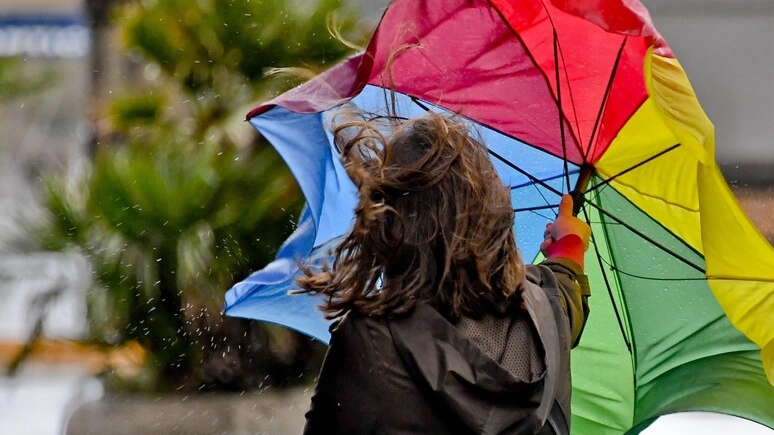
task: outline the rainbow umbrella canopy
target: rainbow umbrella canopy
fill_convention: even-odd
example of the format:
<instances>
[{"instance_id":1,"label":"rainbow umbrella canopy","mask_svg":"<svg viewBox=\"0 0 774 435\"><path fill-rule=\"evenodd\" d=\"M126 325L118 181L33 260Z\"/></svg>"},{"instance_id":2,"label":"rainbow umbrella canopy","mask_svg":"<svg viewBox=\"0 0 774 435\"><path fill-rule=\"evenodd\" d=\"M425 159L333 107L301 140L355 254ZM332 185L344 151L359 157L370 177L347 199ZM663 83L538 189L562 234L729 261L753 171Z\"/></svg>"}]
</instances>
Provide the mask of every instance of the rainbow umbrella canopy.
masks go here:
<instances>
[{"instance_id":1,"label":"rainbow umbrella canopy","mask_svg":"<svg viewBox=\"0 0 774 435\"><path fill-rule=\"evenodd\" d=\"M325 256L353 222L356 191L342 167L330 131L331 119L342 106L355 106L369 112L416 116L428 110L461 114L483 138L502 180L511 187L519 248L525 261L539 261L539 246L545 224L553 220L561 193L573 191L581 201L580 215L592 225L593 239L585 261L592 286L591 314L580 345L573 352L572 433L580 434L638 433L660 415L691 410L713 411L740 416L774 428L774 251L741 210L715 162L713 125L706 117L679 62L653 26L645 8L634 0L396 0L388 7L365 52L339 64L310 81L253 110L247 119L273 144L293 172L308 202L296 230L281 248L275 261L234 286L226 295L226 314L282 324L325 342L329 339L328 325L316 307L322 301L311 295L288 295L298 274L297 263Z\"/></svg>"}]
</instances>

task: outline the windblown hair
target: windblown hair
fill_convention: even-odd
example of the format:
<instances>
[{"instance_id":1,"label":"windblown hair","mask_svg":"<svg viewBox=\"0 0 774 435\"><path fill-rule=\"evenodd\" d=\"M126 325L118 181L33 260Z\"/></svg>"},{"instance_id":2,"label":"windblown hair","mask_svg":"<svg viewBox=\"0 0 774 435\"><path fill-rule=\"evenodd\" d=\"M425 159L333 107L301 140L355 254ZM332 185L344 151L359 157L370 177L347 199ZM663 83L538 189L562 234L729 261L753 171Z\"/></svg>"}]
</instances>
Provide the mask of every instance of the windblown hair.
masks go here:
<instances>
[{"instance_id":1,"label":"windblown hair","mask_svg":"<svg viewBox=\"0 0 774 435\"><path fill-rule=\"evenodd\" d=\"M523 265L516 247L513 229L514 217L508 189L499 178L482 143L471 136L469 126L459 118L429 112L423 116L406 120L392 117L367 119L363 116L337 124L333 133L346 169L358 189L359 198L354 226L335 249L332 266L301 266L306 275L297 280L303 292L327 295L328 299L322 307L328 318L336 318L351 310L367 315L398 315L411 311L418 301L427 301L449 320L456 321L462 315L475 317L485 309L520 291L524 274Z\"/></svg>"}]
</instances>

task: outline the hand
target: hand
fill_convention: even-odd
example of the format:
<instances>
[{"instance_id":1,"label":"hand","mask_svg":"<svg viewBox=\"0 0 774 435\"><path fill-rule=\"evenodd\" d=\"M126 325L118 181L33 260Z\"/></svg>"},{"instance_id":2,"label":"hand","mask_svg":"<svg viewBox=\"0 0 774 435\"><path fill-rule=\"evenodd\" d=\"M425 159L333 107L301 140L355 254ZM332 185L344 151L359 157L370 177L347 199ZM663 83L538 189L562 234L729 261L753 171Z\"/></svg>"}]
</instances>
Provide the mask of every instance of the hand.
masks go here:
<instances>
[{"instance_id":1,"label":"hand","mask_svg":"<svg viewBox=\"0 0 774 435\"><path fill-rule=\"evenodd\" d=\"M552 223L547 224L544 233L544 240L540 246L541 252L546 256L550 246L555 242L568 235L577 235L583 241L584 249L588 249L591 232L590 226L573 215L573 198L568 194L563 196L559 205L559 211L556 220Z\"/></svg>"}]
</instances>

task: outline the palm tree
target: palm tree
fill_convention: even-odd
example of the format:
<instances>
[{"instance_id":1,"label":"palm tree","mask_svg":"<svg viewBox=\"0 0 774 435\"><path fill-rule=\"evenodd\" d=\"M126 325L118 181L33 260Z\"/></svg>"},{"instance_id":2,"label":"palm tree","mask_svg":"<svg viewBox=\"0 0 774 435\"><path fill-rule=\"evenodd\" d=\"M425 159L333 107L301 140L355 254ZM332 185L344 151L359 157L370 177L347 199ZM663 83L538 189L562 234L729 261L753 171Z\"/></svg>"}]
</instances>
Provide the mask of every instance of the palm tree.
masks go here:
<instances>
[{"instance_id":1,"label":"palm tree","mask_svg":"<svg viewBox=\"0 0 774 435\"><path fill-rule=\"evenodd\" d=\"M134 377L135 387L162 389L254 388L266 382L282 384L301 379L309 359L319 359L323 349L288 330L222 317L222 295L231 285L272 260L277 248L290 232L302 204L297 186L276 153L241 121L247 106L299 82L269 74L274 67L300 66L315 72L347 54L350 49L328 33L331 13L339 1L293 2L269 0L259 2L159 0L124 4L115 16L130 55L142 74L132 78L126 92L111 98L90 170L77 180L52 175L43 187L51 219L39 238L48 249L76 249L91 261L96 284L87 297L92 340L112 346L136 340L151 354L143 377ZM354 12L342 12L337 26L350 39L360 39Z\"/></svg>"}]
</instances>

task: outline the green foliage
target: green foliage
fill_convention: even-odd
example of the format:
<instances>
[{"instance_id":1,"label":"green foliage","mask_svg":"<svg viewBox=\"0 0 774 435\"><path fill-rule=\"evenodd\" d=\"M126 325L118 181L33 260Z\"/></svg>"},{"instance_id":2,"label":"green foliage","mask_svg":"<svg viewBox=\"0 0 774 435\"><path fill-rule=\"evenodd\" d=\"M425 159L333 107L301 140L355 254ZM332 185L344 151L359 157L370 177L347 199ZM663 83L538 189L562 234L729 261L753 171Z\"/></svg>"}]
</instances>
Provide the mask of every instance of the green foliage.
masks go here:
<instances>
[{"instance_id":1,"label":"green foliage","mask_svg":"<svg viewBox=\"0 0 774 435\"><path fill-rule=\"evenodd\" d=\"M47 184L48 207L56 222L43 240L50 249L77 248L91 261L98 285L89 296L89 311L95 340L115 345L134 339L144 344L157 358L155 362L160 372L179 364L182 371L201 358L201 349L190 336L200 324L196 316L219 314L223 291L250 272L272 260L277 248L292 229L290 210L297 210L299 206L297 187L272 149L227 149L181 143L170 137L167 142L128 143L121 147L100 149L95 157L93 173L68 185L52 179ZM172 378L179 383L179 373Z\"/></svg>"},{"instance_id":2,"label":"green foliage","mask_svg":"<svg viewBox=\"0 0 774 435\"><path fill-rule=\"evenodd\" d=\"M167 75L175 77L186 93L195 96L188 105L200 128L206 128L220 121L230 113L227 109L254 102L252 98L256 93L264 95L284 90L298 83L297 79L278 80L267 75L274 69L280 67L303 67L317 72L328 63L339 59L351 50L331 35L328 26L333 24L342 35L358 40L355 14L334 13L340 4L339 0L296 1L278 0L245 1L239 0L158 0L132 3L121 12L125 16L124 39L128 46L159 66Z\"/></svg>"},{"instance_id":3,"label":"green foliage","mask_svg":"<svg viewBox=\"0 0 774 435\"><path fill-rule=\"evenodd\" d=\"M168 73L182 79L182 83L193 93L212 88L224 68L255 85L262 85L266 68L306 65L312 67L341 58L349 50L328 31L329 15L339 4L338 0L303 1L273 0L253 1L219 0L198 0L195 8L187 0L141 1L127 10L126 38L129 45L138 49L151 60L157 63ZM337 22L346 35L354 28L356 22L352 14Z\"/></svg>"},{"instance_id":4,"label":"green foliage","mask_svg":"<svg viewBox=\"0 0 774 435\"><path fill-rule=\"evenodd\" d=\"M33 73L30 77L29 73L23 77L21 73L22 70L21 59L17 58L0 58L0 101L5 102L18 97L31 95L44 89L50 85L55 78L54 71L47 69Z\"/></svg>"},{"instance_id":5,"label":"green foliage","mask_svg":"<svg viewBox=\"0 0 774 435\"><path fill-rule=\"evenodd\" d=\"M114 129L123 133L129 133L132 127L140 126L162 122L161 117L168 99L164 94L156 92L148 92L140 95L134 93L113 99L109 112L109 117Z\"/></svg>"},{"instance_id":6,"label":"green foliage","mask_svg":"<svg viewBox=\"0 0 774 435\"><path fill-rule=\"evenodd\" d=\"M87 300L93 341L115 345L137 340L152 355L145 371L134 380L114 379L121 388L161 389L256 388L268 377L270 382L281 384L299 376L308 360L321 357L323 348L285 329L222 317L222 296L233 284L270 262L284 239L290 234L302 203L295 181L275 151L258 137L235 134L238 129L253 131L245 122L233 123L235 113L242 119L246 106L294 83L267 78L265 71L272 67L300 66L314 70L345 55L349 49L327 33L328 14L339 2L332 0L293 3L284 1L160 0L128 3L116 15L130 51L142 54L145 64L159 66L163 77L132 82L131 92L108 101L108 130L99 137L91 168L78 178L48 176L44 185L44 198L52 219L39 237L48 249L77 249L90 260L96 283ZM352 13L340 20L344 32L356 29Z\"/></svg>"}]
</instances>

